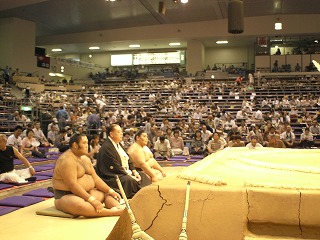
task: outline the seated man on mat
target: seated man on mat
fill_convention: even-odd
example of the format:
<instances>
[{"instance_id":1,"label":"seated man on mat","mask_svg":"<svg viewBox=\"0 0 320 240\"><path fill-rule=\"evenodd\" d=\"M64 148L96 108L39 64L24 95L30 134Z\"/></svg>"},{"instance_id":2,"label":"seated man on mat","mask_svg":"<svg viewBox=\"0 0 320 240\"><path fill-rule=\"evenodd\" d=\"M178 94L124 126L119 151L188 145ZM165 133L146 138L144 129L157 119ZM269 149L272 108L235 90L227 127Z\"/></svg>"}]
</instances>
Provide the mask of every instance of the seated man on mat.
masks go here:
<instances>
[{"instance_id":1,"label":"seated man on mat","mask_svg":"<svg viewBox=\"0 0 320 240\"><path fill-rule=\"evenodd\" d=\"M7 141L7 145L15 147L23 156L27 158L28 157L32 156L32 152L26 153L22 151L21 152L22 139L20 135L22 134L22 130L23 130L22 126L18 125L14 128L14 133L8 137Z\"/></svg>"},{"instance_id":2,"label":"seated man on mat","mask_svg":"<svg viewBox=\"0 0 320 240\"><path fill-rule=\"evenodd\" d=\"M85 134L74 134L70 139L69 143L70 149L65 152L57 159L52 180L55 200L55 206L58 210L75 215L79 215L87 217L118 216L122 213L124 206L120 206L120 195L111 188L97 175L89 158L85 155L88 151L88 140ZM106 208L104 208L103 203L104 203Z\"/></svg>"},{"instance_id":3,"label":"seated man on mat","mask_svg":"<svg viewBox=\"0 0 320 240\"><path fill-rule=\"evenodd\" d=\"M163 136L160 136L158 140L155 142L154 147L154 156L157 158L161 158L165 160L168 160L171 156L171 148L170 143L168 139L166 139L166 137L162 135Z\"/></svg>"},{"instance_id":4,"label":"seated man on mat","mask_svg":"<svg viewBox=\"0 0 320 240\"><path fill-rule=\"evenodd\" d=\"M129 147L128 152L128 153L134 164L137 170L141 170L148 175L152 182L155 182L161 179L166 176L162 168L158 163L153 157L153 155L149 148L147 146L148 141L148 137L146 132L142 130L141 130L136 133L135 138L135 142Z\"/></svg>"},{"instance_id":5,"label":"seated man on mat","mask_svg":"<svg viewBox=\"0 0 320 240\"><path fill-rule=\"evenodd\" d=\"M7 139L5 134L0 134L0 181L5 182L20 183L24 183L28 181L26 179L30 178L31 176L35 174L35 170L34 169L26 158L22 156L22 155L15 147L11 146L6 146L7 144ZM22 161L25 166L27 167L26 169L16 170L14 168L14 157L17 158Z\"/></svg>"}]
</instances>

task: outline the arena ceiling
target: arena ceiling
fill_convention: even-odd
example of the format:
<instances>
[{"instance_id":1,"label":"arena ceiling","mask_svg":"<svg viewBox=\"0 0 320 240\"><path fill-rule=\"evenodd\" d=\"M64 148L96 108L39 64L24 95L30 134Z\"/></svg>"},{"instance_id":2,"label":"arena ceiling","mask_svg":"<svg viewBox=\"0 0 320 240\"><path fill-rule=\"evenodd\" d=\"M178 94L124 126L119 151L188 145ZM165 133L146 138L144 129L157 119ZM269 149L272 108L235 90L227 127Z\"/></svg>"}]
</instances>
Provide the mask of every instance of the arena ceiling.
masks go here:
<instances>
[{"instance_id":1,"label":"arena ceiling","mask_svg":"<svg viewBox=\"0 0 320 240\"><path fill-rule=\"evenodd\" d=\"M38 39L44 36L50 36L75 33L136 27L150 26L162 24L175 24L226 19L228 16L228 0L190 0L185 4L171 0L162 0L165 4L165 14L159 13L159 0L119 0L114 2L102 0L0 0L0 18L14 17L31 21L36 23L36 35ZM263 16L268 16L272 15L277 16L295 14L319 14L320 5L320 1L316 0L243 0L244 4L244 13L245 17ZM70 52L81 52L87 49L87 45L75 44L68 44L63 48ZM152 41L146 41L144 45L150 48L167 48L167 43L160 40L156 42ZM105 42L106 46L115 48L118 50L126 50L128 43L122 43ZM253 38L243 38L237 42L245 44L253 40ZM205 45L208 46L206 39L203 39ZM182 43L183 48L186 43Z\"/></svg>"}]
</instances>

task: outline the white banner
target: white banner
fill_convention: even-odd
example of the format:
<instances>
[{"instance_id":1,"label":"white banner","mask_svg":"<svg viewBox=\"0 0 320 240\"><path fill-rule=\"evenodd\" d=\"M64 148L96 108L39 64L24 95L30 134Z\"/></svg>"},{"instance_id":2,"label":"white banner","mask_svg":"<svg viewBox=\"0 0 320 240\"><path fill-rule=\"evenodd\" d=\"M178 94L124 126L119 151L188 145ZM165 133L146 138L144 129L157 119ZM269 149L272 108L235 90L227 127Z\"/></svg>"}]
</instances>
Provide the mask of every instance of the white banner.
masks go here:
<instances>
[{"instance_id":1,"label":"white banner","mask_svg":"<svg viewBox=\"0 0 320 240\"><path fill-rule=\"evenodd\" d=\"M70 59L58 58L56 58L57 64L61 65L65 65L70 66L82 68L87 68L91 69L94 68L94 64L92 63L83 62Z\"/></svg>"}]
</instances>

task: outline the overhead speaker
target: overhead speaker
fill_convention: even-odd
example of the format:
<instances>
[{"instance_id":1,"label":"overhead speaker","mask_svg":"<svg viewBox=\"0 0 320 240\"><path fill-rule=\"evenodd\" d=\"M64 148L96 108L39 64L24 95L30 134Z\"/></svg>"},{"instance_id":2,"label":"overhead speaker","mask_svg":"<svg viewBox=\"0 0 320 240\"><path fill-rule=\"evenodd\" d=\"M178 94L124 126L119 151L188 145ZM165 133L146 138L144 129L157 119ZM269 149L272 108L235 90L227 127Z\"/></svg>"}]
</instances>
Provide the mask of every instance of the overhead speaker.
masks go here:
<instances>
[{"instance_id":1,"label":"overhead speaker","mask_svg":"<svg viewBox=\"0 0 320 240\"><path fill-rule=\"evenodd\" d=\"M165 15L166 9L165 2L163 1L159 1L159 5L158 12L164 15Z\"/></svg>"},{"instance_id":2,"label":"overhead speaker","mask_svg":"<svg viewBox=\"0 0 320 240\"><path fill-rule=\"evenodd\" d=\"M240 0L230 0L228 4L228 32L232 34L239 34L243 32L244 30L244 17L243 2Z\"/></svg>"}]
</instances>

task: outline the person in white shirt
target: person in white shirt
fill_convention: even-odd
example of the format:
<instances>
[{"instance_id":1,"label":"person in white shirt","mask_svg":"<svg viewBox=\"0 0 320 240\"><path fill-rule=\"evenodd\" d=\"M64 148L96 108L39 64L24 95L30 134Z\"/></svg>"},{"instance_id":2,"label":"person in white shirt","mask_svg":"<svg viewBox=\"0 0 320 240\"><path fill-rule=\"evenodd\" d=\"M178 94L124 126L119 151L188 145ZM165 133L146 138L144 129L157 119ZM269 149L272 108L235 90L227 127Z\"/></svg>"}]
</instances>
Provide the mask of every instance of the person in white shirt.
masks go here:
<instances>
[{"instance_id":1,"label":"person in white shirt","mask_svg":"<svg viewBox=\"0 0 320 240\"><path fill-rule=\"evenodd\" d=\"M305 128L304 132L302 133L300 137L300 141L299 146L303 148L310 148L314 146L313 135L310 131L309 128Z\"/></svg>"},{"instance_id":2,"label":"person in white shirt","mask_svg":"<svg viewBox=\"0 0 320 240\"><path fill-rule=\"evenodd\" d=\"M253 114L253 118L256 120L262 120L263 119L263 115L260 109L259 109Z\"/></svg>"},{"instance_id":3,"label":"person in white shirt","mask_svg":"<svg viewBox=\"0 0 320 240\"><path fill-rule=\"evenodd\" d=\"M47 135L47 138L50 144L54 144L56 140L56 138L59 133L59 131L57 131L57 129L58 125L51 125L51 128Z\"/></svg>"},{"instance_id":4,"label":"person in white shirt","mask_svg":"<svg viewBox=\"0 0 320 240\"><path fill-rule=\"evenodd\" d=\"M257 71L257 74L256 74L258 82L258 86L260 86L261 76L261 72L259 71Z\"/></svg>"},{"instance_id":5,"label":"person in white shirt","mask_svg":"<svg viewBox=\"0 0 320 240\"><path fill-rule=\"evenodd\" d=\"M242 109L238 111L236 115L236 119L246 119L247 117L247 115L244 109Z\"/></svg>"},{"instance_id":6,"label":"person in white shirt","mask_svg":"<svg viewBox=\"0 0 320 240\"><path fill-rule=\"evenodd\" d=\"M16 148L20 151L21 143L22 140L20 136L22 132L23 127L19 125L14 128L14 133L8 137L7 142L7 146L12 146Z\"/></svg>"},{"instance_id":7,"label":"person in white shirt","mask_svg":"<svg viewBox=\"0 0 320 240\"><path fill-rule=\"evenodd\" d=\"M287 124L286 129L283 133L280 134L280 139L283 141L287 148L291 148L294 147L295 139L295 134L293 133L290 125L288 125Z\"/></svg>"},{"instance_id":8,"label":"person in white shirt","mask_svg":"<svg viewBox=\"0 0 320 240\"><path fill-rule=\"evenodd\" d=\"M202 125L201 130L201 136L204 143L208 143L209 140L213 134L211 131L207 130L207 129L206 125Z\"/></svg>"},{"instance_id":9,"label":"person in white shirt","mask_svg":"<svg viewBox=\"0 0 320 240\"><path fill-rule=\"evenodd\" d=\"M252 85L254 85L254 78L252 73L249 73L248 75L249 83Z\"/></svg>"},{"instance_id":10,"label":"person in white shirt","mask_svg":"<svg viewBox=\"0 0 320 240\"><path fill-rule=\"evenodd\" d=\"M25 153L21 152L22 138L21 139L22 130L23 130L22 126L18 125L17 125L14 130L14 133L8 137L7 142L7 146L12 146L16 148L22 155L24 157L29 157L33 154L29 153Z\"/></svg>"},{"instance_id":11,"label":"person in white shirt","mask_svg":"<svg viewBox=\"0 0 320 240\"><path fill-rule=\"evenodd\" d=\"M104 113L106 105L107 104L100 99L98 97L96 100L96 104L99 110L99 113L102 114Z\"/></svg>"},{"instance_id":12,"label":"person in white shirt","mask_svg":"<svg viewBox=\"0 0 320 240\"><path fill-rule=\"evenodd\" d=\"M252 136L251 139L250 143L249 143L245 146L250 149L254 149L258 148L263 147L259 142L258 144L258 140L257 136Z\"/></svg>"},{"instance_id":13,"label":"person in white shirt","mask_svg":"<svg viewBox=\"0 0 320 240\"><path fill-rule=\"evenodd\" d=\"M154 156L157 158L162 158L166 160L168 160L171 156L171 148L169 140L164 137L165 136L160 136L158 140L155 142L154 147L155 153L154 151Z\"/></svg>"},{"instance_id":14,"label":"person in white shirt","mask_svg":"<svg viewBox=\"0 0 320 240\"><path fill-rule=\"evenodd\" d=\"M48 133L51 129L51 125L52 127L54 125L56 128L58 134L60 130L60 128L59 127L57 118L53 118L51 123L48 124L47 131Z\"/></svg>"},{"instance_id":15,"label":"person in white shirt","mask_svg":"<svg viewBox=\"0 0 320 240\"><path fill-rule=\"evenodd\" d=\"M283 123L289 123L291 122L291 118L290 117L286 111L282 111L284 112L280 112L280 114L279 121Z\"/></svg>"},{"instance_id":16,"label":"person in white shirt","mask_svg":"<svg viewBox=\"0 0 320 240\"><path fill-rule=\"evenodd\" d=\"M154 102L156 97L154 93L150 93L149 96L149 101L153 102L153 100Z\"/></svg>"},{"instance_id":17,"label":"person in white shirt","mask_svg":"<svg viewBox=\"0 0 320 240\"><path fill-rule=\"evenodd\" d=\"M142 118L144 118L148 115L147 114L142 106L140 109L140 114Z\"/></svg>"},{"instance_id":18,"label":"person in white shirt","mask_svg":"<svg viewBox=\"0 0 320 240\"><path fill-rule=\"evenodd\" d=\"M118 107L117 110L113 111L115 112L113 113L116 118L119 116L117 115L124 115L122 114L123 112L121 109L121 107Z\"/></svg>"},{"instance_id":19,"label":"person in white shirt","mask_svg":"<svg viewBox=\"0 0 320 240\"><path fill-rule=\"evenodd\" d=\"M229 132L232 128L235 124L236 125L234 120L232 119L230 115L228 115L226 121L224 123L224 132Z\"/></svg>"},{"instance_id":20,"label":"person in white shirt","mask_svg":"<svg viewBox=\"0 0 320 240\"><path fill-rule=\"evenodd\" d=\"M34 137L40 142L41 146L48 146L50 145L48 141L40 127L40 122L36 122L34 126L33 133L34 131Z\"/></svg>"},{"instance_id":21,"label":"person in white shirt","mask_svg":"<svg viewBox=\"0 0 320 240\"><path fill-rule=\"evenodd\" d=\"M270 106L267 98L263 99L263 100L261 104L262 107L266 106Z\"/></svg>"},{"instance_id":22,"label":"person in white shirt","mask_svg":"<svg viewBox=\"0 0 320 240\"><path fill-rule=\"evenodd\" d=\"M199 108L194 112L193 117L193 119L201 121L202 119L202 114Z\"/></svg>"}]
</instances>

